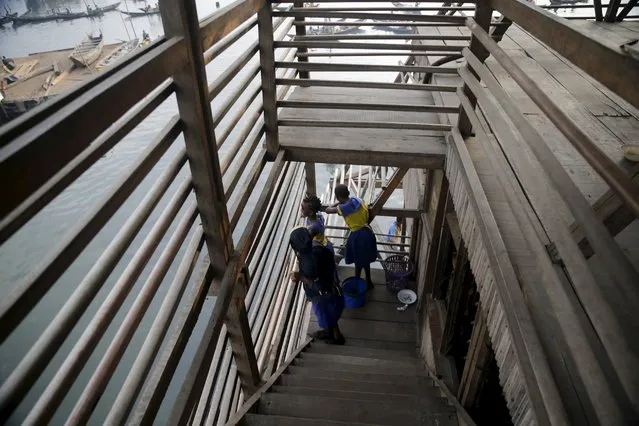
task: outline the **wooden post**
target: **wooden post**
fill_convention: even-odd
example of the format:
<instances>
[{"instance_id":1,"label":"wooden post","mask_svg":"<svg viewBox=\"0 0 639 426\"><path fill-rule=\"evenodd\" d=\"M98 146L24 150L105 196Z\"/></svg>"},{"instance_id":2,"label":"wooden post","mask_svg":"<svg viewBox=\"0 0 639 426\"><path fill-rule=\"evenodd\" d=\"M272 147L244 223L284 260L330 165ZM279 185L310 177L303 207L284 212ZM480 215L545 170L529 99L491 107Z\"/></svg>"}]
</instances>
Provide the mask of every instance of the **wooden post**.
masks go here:
<instances>
[{"instance_id":1,"label":"wooden post","mask_svg":"<svg viewBox=\"0 0 639 426\"><path fill-rule=\"evenodd\" d=\"M173 76L180 118L184 124L184 138L199 211L210 260L215 276L219 277L223 275L228 260L233 249L225 200L221 173L216 145L211 109L208 99L206 74L203 57L196 6L194 0L167 0L162 2L161 13L162 21L166 37L184 37L187 52L184 67Z\"/></svg>"},{"instance_id":2,"label":"wooden post","mask_svg":"<svg viewBox=\"0 0 639 426\"><path fill-rule=\"evenodd\" d=\"M246 309L244 300L246 292L237 290L245 290L248 286L246 270L245 273L240 274L236 284L236 289L227 311L225 322L237 368L237 372L244 392L246 397L251 396L261 385L261 379L256 356Z\"/></svg>"},{"instance_id":3,"label":"wooden post","mask_svg":"<svg viewBox=\"0 0 639 426\"><path fill-rule=\"evenodd\" d=\"M452 342L455 331L455 325L458 315L460 302L464 294L465 286L468 276L470 276L467 252L462 240L457 251L455 262L454 276L451 280L450 299L446 311L446 318L440 346L440 353L444 355L448 354L452 347Z\"/></svg>"},{"instance_id":4,"label":"wooden post","mask_svg":"<svg viewBox=\"0 0 639 426\"><path fill-rule=\"evenodd\" d=\"M233 249L233 244L225 198L220 165L216 145L211 107L208 101L208 89L196 6L194 0L167 0L162 2L161 13L165 33L167 37L184 37L187 51L187 60L182 69L173 76L180 117L184 124L184 137L200 216L207 246L210 262L218 282L225 272ZM260 382L259 374L254 374L257 368L253 346L243 303L243 292L237 289L239 280L235 282L234 297L225 318L227 329L236 333L230 333L231 342L243 388L249 393L258 387Z\"/></svg>"},{"instance_id":5,"label":"wooden post","mask_svg":"<svg viewBox=\"0 0 639 426\"><path fill-rule=\"evenodd\" d=\"M476 5L475 20L487 33L489 32L493 9L484 2L478 2ZM472 126L468 117L464 109L460 106L458 125L461 134L465 137L472 135ZM478 39L473 35L470 42L470 49L480 61L484 62L489 55L489 53ZM477 103L477 99L467 85L464 83L463 90L474 108ZM475 72L471 69L473 73Z\"/></svg>"},{"instance_id":6,"label":"wooden post","mask_svg":"<svg viewBox=\"0 0 639 426\"><path fill-rule=\"evenodd\" d=\"M600 22L603 21L602 5L601 0L594 0L593 3L594 10L596 19L596 21Z\"/></svg>"},{"instance_id":7,"label":"wooden post","mask_svg":"<svg viewBox=\"0 0 639 426\"><path fill-rule=\"evenodd\" d=\"M608 22L615 22L619 6L620 6L621 2L621 0L610 0L609 5L608 5L605 17L605 21Z\"/></svg>"},{"instance_id":8,"label":"wooden post","mask_svg":"<svg viewBox=\"0 0 639 426\"><path fill-rule=\"evenodd\" d=\"M305 165L306 187L306 192L310 195L316 195L316 180L315 167L315 163L311 163L307 162Z\"/></svg>"},{"instance_id":9,"label":"wooden post","mask_svg":"<svg viewBox=\"0 0 639 426\"><path fill-rule=\"evenodd\" d=\"M461 377L457 398L464 407L471 407L477 396L484 378L486 372L485 368L491 360L490 343L488 331L481 306L478 306L476 314L466 359Z\"/></svg>"},{"instance_id":10,"label":"wooden post","mask_svg":"<svg viewBox=\"0 0 639 426\"><path fill-rule=\"evenodd\" d=\"M443 176L440 188L433 229L433 233L431 242L427 257L425 279L425 288L422 296L432 292L436 281L438 256L440 252L440 244L443 232L447 201L449 197L449 183L445 176Z\"/></svg>"},{"instance_id":11,"label":"wooden post","mask_svg":"<svg viewBox=\"0 0 639 426\"><path fill-rule=\"evenodd\" d=\"M295 28L296 36L306 36L306 27L304 24L305 19L303 16L296 19L295 24ZM305 70L299 70L299 79L310 79L310 72ZM294 3L294 8L304 8L304 2L295 0ZM308 62L308 57L304 56L298 56L297 60L300 62ZM303 47L298 48L298 53L307 53L307 48Z\"/></svg>"},{"instance_id":12,"label":"wooden post","mask_svg":"<svg viewBox=\"0 0 639 426\"><path fill-rule=\"evenodd\" d=\"M617 14L616 19L615 17L616 22L621 22L629 13L634 7L636 7L639 2L639 0L630 0L622 10L622 11ZM595 4L600 3L601 0L595 0ZM601 13L601 7L600 9L600 15Z\"/></svg>"},{"instance_id":13,"label":"wooden post","mask_svg":"<svg viewBox=\"0 0 639 426\"><path fill-rule=\"evenodd\" d=\"M274 160L279 150L279 144L276 101L277 96L275 79L276 77L274 51L274 39L272 17L272 6L271 2L267 1L258 12L258 30L260 57L261 79L261 85L263 100L264 118L266 134L266 142L267 156L270 161Z\"/></svg>"}]
</instances>

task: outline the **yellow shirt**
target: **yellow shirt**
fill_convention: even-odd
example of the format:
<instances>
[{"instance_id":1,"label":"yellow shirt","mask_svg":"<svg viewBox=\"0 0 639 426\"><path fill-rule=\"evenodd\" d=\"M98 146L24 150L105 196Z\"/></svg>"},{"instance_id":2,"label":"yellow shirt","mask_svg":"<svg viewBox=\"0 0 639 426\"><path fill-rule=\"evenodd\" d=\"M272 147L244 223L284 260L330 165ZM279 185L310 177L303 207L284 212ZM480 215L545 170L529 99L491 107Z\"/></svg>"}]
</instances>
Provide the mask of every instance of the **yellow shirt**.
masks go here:
<instances>
[{"instance_id":1,"label":"yellow shirt","mask_svg":"<svg viewBox=\"0 0 639 426\"><path fill-rule=\"evenodd\" d=\"M369 220L368 208L364 202L358 198L352 197L346 203L342 203L337 206L338 214L343 217L347 225L352 232L357 231L368 226L368 218Z\"/></svg>"}]
</instances>

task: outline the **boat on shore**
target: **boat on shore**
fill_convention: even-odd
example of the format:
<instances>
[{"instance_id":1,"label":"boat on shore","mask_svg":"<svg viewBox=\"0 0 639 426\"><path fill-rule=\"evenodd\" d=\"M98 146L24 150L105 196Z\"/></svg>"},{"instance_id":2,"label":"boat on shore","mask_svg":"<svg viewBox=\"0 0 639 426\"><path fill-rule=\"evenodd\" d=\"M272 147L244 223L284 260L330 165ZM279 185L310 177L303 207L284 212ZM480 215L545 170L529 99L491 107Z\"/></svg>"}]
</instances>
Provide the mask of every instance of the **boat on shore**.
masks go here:
<instances>
[{"instance_id":1,"label":"boat on shore","mask_svg":"<svg viewBox=\"0 0 639 426\"><path fill-rule=\"evenodd\" d=\"M117 10L117 9L121 3L120 1L101 7L100 6L91 10L87 12L88 17L98 16L104 13L105 12Z\"/></svg>"},{"instance_id":2,"label":"boat on shore","mask_svg":"<svg viewBox=\"0 0 639 426\"><path fill-rule=\"evenodd\" d=\"M85 40L74 48L73 52L68 56L76 66L87 67L96 61L101 56L103 45L103 36L101 32L99 35L95 37L91 35L87 36Z\"/></svg>"},{"instance_id":3,"label":"boat on shore","mask_svg":"<svg viewBox=\"0 0 639 426\"><path fill-rule=\"evenodd\" d=\"M12 22L18 15L18 13L16 12L12 13L6 12L4 16L0 16L0 26Z\"/></svg>"},{"instance_id":4,"label":"boat on shore","mask_svg":"<svg viewBox=\"0 0 639 426\"><path fill-rule=\"evenodd\" d=\"M67 9L66 11L62 12L56 12L58 19L67 20L75 19L80 18L87 17L87 13L85 12L73 12Z\"/></svg>"},{"instance_id":5,"label":"boat on shore","mask_svg":"<svg viewBox=\"0 0 639 426\"><path fill-rule=\"evenodd\" d=\"M120 10L120 12L131 17L136 17L153 15L161 13L159 7L148 7L146 8L139 8L139 11L126 11Z\"/></svg>"},{"instance_id":6,"label":"boat on shore","mask_svg":"<svg viewBox=\"0 0 639 426\"><path fill-rule=\"evenodd\" d=\"M100 6L92 8L88 7L86 11L78 12L74 12L68 9L63 12L57 12L58 19L67 20L82 18L89 18L98 17L102 15L106 12L117 10L117 9L121 2L119 1L114 3L101 7Z\"/></svg>"},{"instance_id":7,"label":"boat on shore","mask_svg":"<svg viewBox=\"0 0 639 426\"><path fill-rule=\"evenodd\" d=\"M58 18L56 13L44 14L35 14L30 9L22 15L16 16L12 19L14 25L18 25L28 23L36 23L57 20Z\"/></svg>"},{"instance_id":8,"label":"boat on shore","mask_svg":"<svg viewBox=\"0 0 639 426\"><path fill-rule=\"evenodd\" d=\"M136 38L127 42L126 42L121 45L116 49L106 56L104 57L96 64L95 68L99 71L112 65L118 62L127 56L136 49L140 46L140 41Z\"/></svg>"}]
</instances>

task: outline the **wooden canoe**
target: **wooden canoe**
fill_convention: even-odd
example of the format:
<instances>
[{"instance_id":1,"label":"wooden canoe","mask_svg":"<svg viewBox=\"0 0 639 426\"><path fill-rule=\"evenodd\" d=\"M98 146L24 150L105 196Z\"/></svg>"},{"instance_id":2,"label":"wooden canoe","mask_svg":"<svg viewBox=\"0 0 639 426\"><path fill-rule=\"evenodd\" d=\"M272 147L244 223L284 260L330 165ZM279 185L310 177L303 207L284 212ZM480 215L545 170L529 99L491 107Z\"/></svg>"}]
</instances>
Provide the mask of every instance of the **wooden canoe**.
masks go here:
<instances>
[{"instance_id":1,"label":"wooden canoe","mask_svg":"<svg viewBox=\"0 0 639 426\"><path fill-rule=\"evenodd\" d=\"M101 56L103 45L103 37L101 33L100 35L96 37L88 36L84 41L74 48L73 52L70 54L69 58L73 61L76 66L87 67L96 61Z\"/></svg>"}]
</instances>

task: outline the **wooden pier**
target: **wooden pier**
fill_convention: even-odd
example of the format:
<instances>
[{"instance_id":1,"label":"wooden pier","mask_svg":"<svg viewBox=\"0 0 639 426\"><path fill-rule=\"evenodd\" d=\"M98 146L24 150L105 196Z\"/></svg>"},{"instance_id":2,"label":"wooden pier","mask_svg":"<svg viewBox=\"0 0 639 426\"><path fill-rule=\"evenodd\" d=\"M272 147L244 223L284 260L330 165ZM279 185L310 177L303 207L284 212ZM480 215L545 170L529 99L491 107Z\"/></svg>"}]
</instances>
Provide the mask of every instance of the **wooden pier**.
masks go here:
<instances>
[{"instance_id":1,"label":"wooden pier","mask_svg":"<svg viewBox=\"0 0 639 426\"><path fill-rule=\"evenodd\" d=\"M477 3L393 7L379 0L373 8L327 0L312 8L297 0L274 5L265 0L238 0L199 22L194 1L166 0L160 8L166 36L92 78L78 88L0 128L0 177L4 182L0 242L6 242L171 95L179 108L115 185L21 281L0 302L0 345L29 322L37 303L53 296L58 281L168 151L173 157L73 291L0 386L0 420L36 424L63 417L70 426L96 420L108 424L153 424L161 411L168 424L319 425L445 424L583 425L634 424L639 420L639 319L639 226L639 166L623 157L623 146L639 143L639 63L630 46L639 33L639 22L631 18L635 2L586 5L593 18L565 20L559 7L540 8L524 0L493 0ZM317 325L300 285L289 281L297 263L287 241L289 230L300 223L298 207L305 192L317 193L315 163L340 164L321 201L330 204L334 185L342 182L370 204L370 214L406 217L408 229L401 244L384 245L383 229L378 228L381 256L407 250L415 266L416 304L401 312L380 268L366 308L345 311L341 324L348 343L336 348L307 338ZM307 34L307 26L409 27L407 34ZM259 36L222 71L208 76L206 66L256 28ZM329 221L327 234L339 248L347 232L336 216ZM366 82L360 74L374 71L397 72L396 82ZM97 419L95 408L108 389L118 389L104 418ZM403 209L384 206L400 186L404 196ZM80 320L84 328L66 353L60 350ZM70 390L82 387L69 409L62 405ZM36 395L26 411L15 412L30 391ZM93 370L86 381L78 384L78 375L90 362ZM398 66L377 60L393 55L402 60ZM330 80L326 72L348 73L351 77ZM138 235L150 216L154 218L147 235ZM365 56L370 64L352 63L348 59ZM120 261L127 267L109 281ZM134 333L147 335L143 342L132 342ZM353 272L340 264L341 279ZM133 353L133 364L126 364L125 353ZM212 294L215 306L203 308ZM140 279L148 262L151 272ZM162 200L163 210L151 215Z\"/></svg>"}]
</instances>

